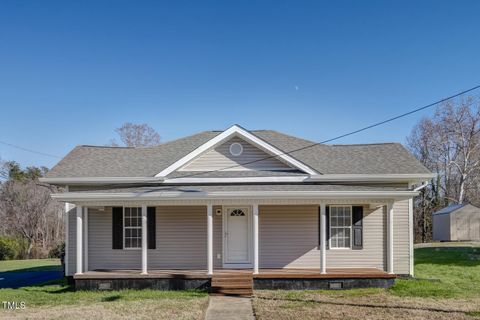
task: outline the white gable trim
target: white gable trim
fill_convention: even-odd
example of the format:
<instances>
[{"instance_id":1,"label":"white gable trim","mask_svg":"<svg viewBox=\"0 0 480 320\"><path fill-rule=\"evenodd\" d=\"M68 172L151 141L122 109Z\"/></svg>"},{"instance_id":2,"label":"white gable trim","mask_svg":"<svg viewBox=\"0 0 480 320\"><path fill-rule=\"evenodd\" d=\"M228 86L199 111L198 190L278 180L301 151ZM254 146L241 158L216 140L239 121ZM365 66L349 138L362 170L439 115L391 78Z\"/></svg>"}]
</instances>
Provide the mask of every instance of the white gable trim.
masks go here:
<instances>
[{"instance_id":1,"label":"white gable trim","mask_svg":"<svg viewBox=\"0 0 480 320\"><path fill-rule=\"evenodd\" d=\"M278 149L244 129L237 125L233 125L225 131L208 141L177 161L166 168L156 175L155 177L165 177L169 174L177 170L205 152L216 146L222 142L235 135L236 135L268 152L292 166L311 175L317 174L317 172L294 158Z\"/></svg>"}]
</instances>

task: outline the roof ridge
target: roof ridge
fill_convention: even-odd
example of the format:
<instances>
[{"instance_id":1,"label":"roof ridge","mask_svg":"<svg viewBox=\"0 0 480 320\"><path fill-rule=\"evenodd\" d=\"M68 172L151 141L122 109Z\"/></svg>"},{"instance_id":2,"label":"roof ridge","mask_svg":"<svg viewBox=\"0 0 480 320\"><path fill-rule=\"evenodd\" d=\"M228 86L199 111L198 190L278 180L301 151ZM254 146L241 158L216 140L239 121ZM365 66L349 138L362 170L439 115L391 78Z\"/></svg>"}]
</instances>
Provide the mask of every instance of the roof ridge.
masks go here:
<instances>
[{"instance_id":1,"label":"roof ridge","mask_svg":"<svg viewBox=\"0 0 480 320\"><path fill-rule=\"evenodd\" d=\"M334 147L351 146L362 146L379 145L396 144L402 144L398 142L379 142L377 143L370 143L352 144L331 144L330 146Z\"/></svg>"},{"instance_id":2,"label":"roof ridge","mask_svg":"<svg viewBox=\"0 0 480 320\"><path fill-rule=\"evenodd\" d=\"M170 143L185 139L190 138L194 136L206 133L210 133L214 131L203 130L205 131L198 132L187 136L186 136L167 141L153 146L141 146L137 147L127 146L118 146L98 145L91 145L85 144L77 145L77 147L81 147L102 148L108 148L129 149L151 149L160 147Z\"/></svg>"},{"instance_id":3,"label":"roof ridge","mask_svg":"<svg viewBox=\"0 0 480 320\"><path fill-rule=\"evenodd\" d=\"M118 146L98 145L94 145L82 144L80 145L75 146L77 147L81 147L98 148L111 148L128 149L133 149L136 147L126 146Z\"/></svg>"},{"instance_id":4,"label":"roof ridge","mask_svg":"<svg viewBox=\"0 0 480 320\"><path fill-rule=\"evenodd\" d=\"M257 130L260 131L269 131L275 133L292 138L299 140L301 140L307 143L309 143L317 145L325 145L326 147L326 144L322 144L318 142L310 140L296 136L289 134L277 130L273 130L273 129L271 130Z\"/></svg>"}]
</instances>

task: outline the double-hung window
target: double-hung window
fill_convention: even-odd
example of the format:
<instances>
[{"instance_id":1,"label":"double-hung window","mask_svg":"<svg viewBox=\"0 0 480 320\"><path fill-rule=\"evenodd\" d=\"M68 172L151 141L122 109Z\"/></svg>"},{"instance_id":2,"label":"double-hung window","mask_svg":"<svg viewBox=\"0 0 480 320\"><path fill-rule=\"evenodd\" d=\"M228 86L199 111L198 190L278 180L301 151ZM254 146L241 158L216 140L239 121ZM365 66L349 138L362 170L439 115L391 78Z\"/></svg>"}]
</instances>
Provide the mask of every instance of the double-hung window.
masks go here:
<instances>
[{"instance_id":1,"label":"double-hung window","mask_svg":"<svg viewBox=\"0 0 480 320\"><path fill-rule=\"evenodd\" d=\"M124 249L136 249L141 248L142 240L141 208L139 207L124 207L124 219L123 223L124 229Z\"/></svg>"},{"instance_id":2,"label":"double-hung window","mask_svg":"<svg viewBox=\"0 0 480 320\"><path fill-rule=\"evenodd\" d=\"M351 248L352 212L352 206L330 206L330 248Z\"/></svg>"}]
</instances>

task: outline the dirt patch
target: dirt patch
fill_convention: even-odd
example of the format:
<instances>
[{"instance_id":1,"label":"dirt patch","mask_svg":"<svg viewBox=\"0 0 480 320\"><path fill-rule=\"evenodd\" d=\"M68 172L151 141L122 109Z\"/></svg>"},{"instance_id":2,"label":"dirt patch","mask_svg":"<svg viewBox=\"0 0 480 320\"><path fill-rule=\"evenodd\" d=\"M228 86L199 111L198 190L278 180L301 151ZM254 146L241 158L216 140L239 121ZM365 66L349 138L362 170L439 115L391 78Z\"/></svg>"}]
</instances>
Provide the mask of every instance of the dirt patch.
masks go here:
<instances>
[{"instance_id":1,"label":"dirt patch","mask_svg":"<svg viewBox=\"0 0 480 320\"><path fill-rule=\"evenodd\" d=\"M258 320L284 320L302 319L306 320L315 319L416 319L431 319L450 320L479 319L462 313L451 313L420 310L404 309L394 309L386 307L366 307L346 305L342 306L336 304L305 302L299 302L280 300L272 300L254 299L253 306Z\"/></svg>"},{"instance_id":2,"label":"dirt patch","mask_svg":"<svg viewBox=\"0 0 480 320\"><path fill-rule=\"evenodd\" d=\"M383 290L368 290L344 291L325 293L302 291L275 291L257 290L252 304L259 319L293 319L297 318L306 319L317 319L321 318L332 319L356 319L362 314L362 318L371 319L479 319L474 317L474 312L478 311L480 304L480 299L467 300L451 299L411 298L399 297L390 295Z\"/></svg>"}]
</instances>

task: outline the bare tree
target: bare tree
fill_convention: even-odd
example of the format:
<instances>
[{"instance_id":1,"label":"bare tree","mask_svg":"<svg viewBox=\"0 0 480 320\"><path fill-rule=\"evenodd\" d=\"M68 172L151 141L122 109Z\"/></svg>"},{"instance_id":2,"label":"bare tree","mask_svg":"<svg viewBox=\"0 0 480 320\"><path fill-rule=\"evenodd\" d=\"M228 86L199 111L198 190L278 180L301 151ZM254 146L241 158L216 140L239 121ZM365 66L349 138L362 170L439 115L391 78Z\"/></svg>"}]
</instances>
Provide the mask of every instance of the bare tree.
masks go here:
<instances>
[{"instance_id":1,"label":"bare tree","mask_svg":"<svg viewBox=\"0 0 480 320\"><path fill-rule=\"evenodd\" d=\"M33 180L17 181L19 180L11 180L3 183L0 195L0 205L5 223L9 226L8 231L9 235L16 236L26 239L28 246L26 254L28 258L32 257L32 249L35 247L38 251L35 256L45 256L50 248L62 241L63 225L59 212L62 210L62 206L51 198L49 189L39 185Z\"/></svg>"},{"instance_id":2,"label":"bare tree","mask_svg":"<svg viewBox=\"0 0 480 320\"><path fill-rule=\"evenodd\" d=\"M456 102L450 101L440 106L433 117L423 119L416 125L407 141L410 148L416 157L427 167L439 175L438 186L441 190L446 203L462 203L466 200L475 200L470 192L472 188L476 189L476 183L480 170L480 105L477 100L470 97Z\"/></svg>"},{"instance_id":3,"label":"bare tree","mask_svg":"<svg viewBox=\"0 0 480 320\"><path fill-rule=\"evenodd\" d=\"M50 192L55 191L55 187L47 186L43 185L38 182L38 178L44 175L47 170L46 168L30 167L23 170L17 162L9 161L3 164L1 173L4 181L0 183L0 236L8 236L17 239L24 239L19 244L24 241L28 244L24 252L19 252L22 257L46 257L49 250L63 242L64 227L62 211L64 207L59 203L50 197Z\"/></svg>"},{"instance_id":4,"label":"bare tree","mask_svg":"<svg viewBox=\"0 0 480 320\"><path fill-rule=\"evenodd\" d=\"M428 241L431 233L431 215L433 211L451 203L462 203L466 201L478 204L480 203L480 194L478 186L480 181L480 105L477 99L470 97L454 101L449 101L438 107L433 117L422 119L413 129L407 140L408 146L415 156L428 168L437 174L437 179L433 180L430 187L422 191L421 196L416 199L415 217L417 234L417 240Z\"/></svg>"},{"instance_id":5,"label":"bare tree","mask_svg":"<svg viewBox=\"0 0 480 320\"><path fill-rule=\"evenodd\" d=\"M146 124L135 124L128 122L123 124L120 128L115 129L115 131L124 145L130 147L153 146L160 144L160 136L153 128ZM110 144L113 146L118 146L117 142L113 138Z\"/></svg>"}]
</instances>

